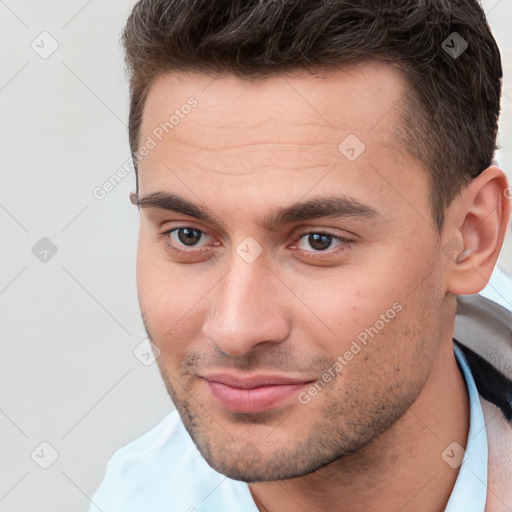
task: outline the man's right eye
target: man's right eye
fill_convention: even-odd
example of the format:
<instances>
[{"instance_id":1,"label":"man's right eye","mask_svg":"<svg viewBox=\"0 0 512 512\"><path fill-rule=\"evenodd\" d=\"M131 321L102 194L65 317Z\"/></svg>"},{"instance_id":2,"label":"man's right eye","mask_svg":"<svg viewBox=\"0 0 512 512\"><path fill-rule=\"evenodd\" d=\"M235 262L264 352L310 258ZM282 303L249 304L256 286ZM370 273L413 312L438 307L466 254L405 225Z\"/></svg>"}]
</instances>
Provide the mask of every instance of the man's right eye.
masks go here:
<instances>
[{"instance_id":1,"label":"man's right eye","mask_svg":"<svg viewBox=\"0 0 512 512\"><path fill-rule=\"evenodd\" d=\"M209 236L205 232L196 228L189 226L179 226L161 233L166 243L172 250L176 250L179 252L190 252L185 248L203 248L205 244L198 244L203 240L205 240L205 236Z\"/></svg>"}]
</instances>

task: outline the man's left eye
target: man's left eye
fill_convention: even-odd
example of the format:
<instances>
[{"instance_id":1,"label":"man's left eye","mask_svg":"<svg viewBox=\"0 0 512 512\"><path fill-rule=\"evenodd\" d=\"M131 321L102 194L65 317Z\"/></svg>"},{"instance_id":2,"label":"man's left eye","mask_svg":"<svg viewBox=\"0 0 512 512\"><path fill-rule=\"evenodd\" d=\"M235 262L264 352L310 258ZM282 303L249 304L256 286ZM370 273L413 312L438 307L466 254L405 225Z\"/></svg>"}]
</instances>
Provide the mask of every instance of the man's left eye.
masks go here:
<instances>
[{"instance_id":1,"label":"man's left eye","mask_svg":"<svg viewBox=\"0 0 512 512\"><path fill-rule=\"evenodd\" d=\"M346 245L350 241L342 237L332 234L327 233L315 232L311 232L305 234L301 236L297 245L299 249L309 251L308 247L320 252L325 251L331 247L334 242L338 242L338 246Z\"/></svg>"}]
</instances>

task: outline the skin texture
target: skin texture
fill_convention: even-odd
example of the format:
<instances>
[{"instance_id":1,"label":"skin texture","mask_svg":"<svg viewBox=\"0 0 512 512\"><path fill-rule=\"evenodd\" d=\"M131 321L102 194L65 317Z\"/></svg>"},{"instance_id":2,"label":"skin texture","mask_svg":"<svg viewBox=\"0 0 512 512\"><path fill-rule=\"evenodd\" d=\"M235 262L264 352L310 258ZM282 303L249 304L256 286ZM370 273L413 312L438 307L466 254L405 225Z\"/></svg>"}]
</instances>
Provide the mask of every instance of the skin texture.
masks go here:
<instances>
[{"instance_id":1,"label":"skin texture","mask_svg":"<svg viewBox=\"0 0 512 512\"><path fill-rule=\"evenodd\" d=\"M374 62L315 75L302 72L247 82L228 75L214 79L197 73L164 74L153 84L145 107L140 140L145 142L155 128L192 96L198 103L139 163L139 200L156 193L175 194L212 213L211 221L154 207L141 207L137 276L140 305L147 334L160 351L157 363L168 391L199 450L212 468L232 478L247 481L260 511L317 510L374 510L443 511L458 474L441 459L441 453L453 440L465 447L469 423L468 395L453 354L452 337L456 293L475 293L485 286L502 245L509 209L502 192L507 185L502 172L493 166L463 190L448 209L443 233L436 231L430 207L428 174L422 163L410 156L401 144L399 107L409 87L398 71ZM374 326L395 305L399 310L378 331L306 405L295 398L267 412L245 414L228 411L213 400L201 375L215 370L247 375L269 373L316 382L368 327ZM365 204L378 214L314 218L269 227L266 222L275 209L314 199L341 195ZM366 146L358 158L351 162L337 147L350 134L355 134ZM248 236L255 240L263 252L250 264L236 250ZM195 246L186 246L172 229L182 227L203 231ZM343 239L327 238L326 250L311 244L310 233L327 233ZM447 245L472 252L458 263L445 249Z\"/></svg>"}]
</instances>

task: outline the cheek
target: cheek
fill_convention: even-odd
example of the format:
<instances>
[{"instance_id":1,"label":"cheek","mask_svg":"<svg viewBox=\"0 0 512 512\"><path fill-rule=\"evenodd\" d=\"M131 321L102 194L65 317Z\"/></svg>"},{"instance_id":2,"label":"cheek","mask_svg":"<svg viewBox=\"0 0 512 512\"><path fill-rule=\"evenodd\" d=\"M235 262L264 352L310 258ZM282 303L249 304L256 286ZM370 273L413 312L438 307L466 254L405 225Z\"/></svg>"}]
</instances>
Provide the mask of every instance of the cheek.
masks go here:
<instances>
[{"instance_id":1,"label":"cheek","mask_svg":"<svg viewBox=\"0 0 512 512\"><path fill-rule=\"evenodd\" d=\"M442 302L441 291L441 274L433 256L421 258L397 248L375 258L371 264L343 268L324 279L306 279L302 276L288 276L288 284L303 301L294 311L294 324L302 323L302 329L308 333L308 338L315 341L315 345L333 360L350 349L353 342L358 342L362 353L390 363L415 356L415 346L421 345L425 339L439 337L440 306Z\"/></svg>"},{"instance_id":2,"label":"cheek","mask_svg":"<svg viewBox=\"0 0 512 512\"><path fill-rule=\"evenodd\" d=\"M162 255L162 249L145 243L142 239L139 243L137 259L137 285L139 304L146 325L154 341L159 347L162 352L177 346L184 347L201 329L200 319L203 315L208 293L212 285L205 275L198 272L191 272L187 266L181 266L166 260Z\"/></svg>"},{"instance_id":3,"label":"cheek","mask_svg":"<svg viewBox=\"0 0 512 512\"><path fill-rule=\"evenodd\" d=\"M288 287L293 290L300 301L295 300L294 321L303 324L303 328L311 333L313 339L314 330L318 329L318 337L330 333L341 340L355 337L366 328L372 326L377 322L381 323L380 316L385 315L386 324L395 317L398 309L402 309L406 297L403 284L399 282L392 271L388 276L380 269L348 267L340 270L334 274L311 278L305 278L299 275L287 280Z\"/></svg>"}]
</instances>

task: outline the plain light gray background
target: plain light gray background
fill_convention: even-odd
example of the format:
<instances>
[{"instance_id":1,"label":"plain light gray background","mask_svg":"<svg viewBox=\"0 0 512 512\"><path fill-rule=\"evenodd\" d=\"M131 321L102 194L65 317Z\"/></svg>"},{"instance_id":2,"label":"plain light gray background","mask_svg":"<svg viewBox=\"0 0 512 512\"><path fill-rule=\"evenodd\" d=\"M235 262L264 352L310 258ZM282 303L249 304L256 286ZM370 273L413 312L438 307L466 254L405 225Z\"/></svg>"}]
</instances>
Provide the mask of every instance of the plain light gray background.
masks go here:
<instances>
[{"instance_id":1,"label":"plain light gray background","mask_svg":"<svg viewBox=\"0 0 512 512\"><path fill-rule=\"evenodd\" d=\"M0 303L2 334L0 366L0 512L41 512L84 511L104 472L106 462L114 451L153 426L172 409L155 364L146 366L133 353L146 336L139 315L135 282L135 264L138 215L127 196L136 187L133 172L102 200L94 199L93 190L104 183L130 156L127 137L128 92L118 35L134 2L123 0L109 2L74 0L48 2L0 0L1 65L0 70L1 151L0 224L1 228ZM512 0L489 0L483 2L503 55L506 76L498 162L511 176L512 160L512 50L511 42ZM512 275L510 239L499 264ZM147 348L144 344L136 353L143 354Z\"/></svg>"}]
</instances>

